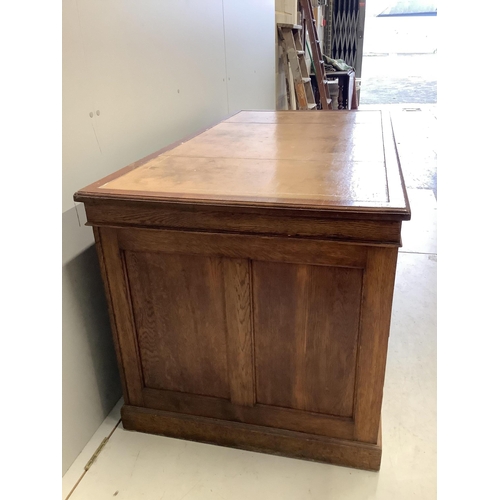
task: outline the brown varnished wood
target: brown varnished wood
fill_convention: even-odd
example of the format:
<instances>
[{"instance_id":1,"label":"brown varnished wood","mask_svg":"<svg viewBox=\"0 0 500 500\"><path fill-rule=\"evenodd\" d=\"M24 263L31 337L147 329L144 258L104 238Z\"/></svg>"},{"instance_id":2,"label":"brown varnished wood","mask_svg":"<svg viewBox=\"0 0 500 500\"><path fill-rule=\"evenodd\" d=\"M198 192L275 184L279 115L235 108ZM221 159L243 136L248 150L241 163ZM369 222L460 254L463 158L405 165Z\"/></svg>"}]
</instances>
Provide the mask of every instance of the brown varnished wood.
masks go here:
<instances>
[{"instance_id":1,"label":"brown varnished wood","mask_svg":"<svg viewBox=\"0 0 500 500\"><path fill-rule=\"evenodd\" d=\"M308 159L309 153L304 150L301 158L290 160L286 159L270 160L263 158L216 158L177 156L160 157L116 180L108 183L103 187L125 192L133 190L140 192L155 194L160 197L166 192L174 199L201 200L217 200L222 199L253 202L257 196L260 203L280 204L288 201L301 202L305 206L377 206L390 206L387 190L385 165L381 148L379 158L367 146L366 160L360 161L354 157L346 158L342 155L318 161ZM312 151L316 147L315 143L308 142ZM346 197L346 189L350 189L348 201ZM318 126L318 131L322 130L323 126ZM204 148L206 144L201 144L199 148ZM289 142L296 142L293 137ZM325 162L330 168L325 169ZM346 163L350 169L345 169Z\"/></svg>"},{"instance_id":2,"label":"brown varnished wood","mask_svg":"<svg viewBox=\"0 0 500 500\"><path fill-rule=\"evenodd\" d=\"M127 166L122 168L115 172L106 176L103 178L93 183L83 190L82 190L75 194L75 201L81 201L76 199L82 191L93 191L110 181L127 173L141 166L154 159L158 156L167 152L173 149L184 142L193 138L218 124L222 120L218 120L207 127L200 129L189 135L166 146L155 152L150 154L143 158L134 162ZM225 120L230 120L237 112L227 115Z\"/></svg>"},{"instance_id":3,"label":"brown varnished wood","mask_svg":"<svg viewBox=\"0 0 500 500\"><path fill-rule=\"evenodd\" d=\"M356 384L356 394L354 410L355 424L355 437L360 441L376 443L378 438L387 352L397 257L397 248L370 248L368 256L364 279L361 316L359 349L358 354Z\"/></svg>"},{"instance_id":4,"label":"brown varnished wood","mask_svg":"<svg viewBox=\"0 0 500 500\"><path fill-rule=\"evenodd\" d=\"M269 405L255 404L251 406L246 406L235 404L225 399L203 396L172 391L162 391L146 388L143 390L144 406L148 408L209 417L276 428L281 428L295 431L345 439L354 439L354 420L350 418L334 416L318 413L308 412Z\"/></svg>"},{"instance_id":5,"label":"brown varnished wood","mask_svg":"<svg viewBox=\"0 0 500 500\"><path fill-rule=\"evenodd\" d=\"M223 271L221 259L214 257L199 257L183 255L126 251L125 255L135 315L135 322L144 378L145 387L177 391L226 398L230 396L227 367Z\"/></svg>"},{"instance_id":6,"label":"brown varnished wood","mask_svg":"<svg viewBox=\"0 0 500 500\"><path fill-rule=\"evenodd\" d=\"M298 409L306 411L349 417L353 415L353 405L359 313L361 296L362 270L354 269L255 262L253 266L254 286L257 399L259 403Z\"/></svg>"},{"instance_id":7,"label":"brown varnished wood","mask_svg":"<svg viewBox=\"0 0 500 500\"><path fill-rule=\"evenodd\" d=\"M390 125L379 112L375 121L369 111L368 119L357 121L340 116L338 112L329 114L328 123L309 122L306 126L295 117L286 122L273 123L271 118L263 122L226 120L191 139L155 156L122 174L107 179L105 183L94 184L76 194L76 199L83 201L96 197L108 199L116 198L129 199L184 200L206 206L224 199L229 205L293 207L299 204L305 208L327 210L334 213L340 209L368 211L375 209L388 214L409 214L409 209L402 193L403 183L400 171L386 165L397 161L394 143L383 138L392 136ZM298 113L294 112L260 112L261 116L277 117L281 113Z\"/></svg>"},{"instance_id":8,"label":"brown varnished wood","mask_svg":"<svg viewBox=\"0 0 500 500\"><path fill-rule=\"evenodd\" d=\"M121 352L121 348L118 331L116 314L113 308L113 304L108 274L104 257L100 233L101 229L95 226L93 230L97 255L98 255L99 264L105 292L114 344L115 351L117 358L123 395L125 404L130 404L129 393L127 386L127 378L126 380L124 365L125 367L124 359Z\"/></svg>"},{"instance_id":9,"label":"brown varnished wood","mask_svg":"<svg viewBox=\"0 0 500 500\"><path fill-rule=\"evenodd\" d=\"M99 228L99 241L107 279L112 309L114 313L113 318L115 324L117 341L116 350L120 352L123 369L124 383L127 391L126 398L132 405L143 405L142 391L143 385L143 380L138 349L137 340L128 286L128 280L124 268L124 264L118 243L116 230L109 228Z\"/></svg>"},{"instance_id":10,"label":"brown varnished wood","mask_svg":"<svg viewBox=\"0 0 500 500\"><path fill-rule=\"evenodd\" d=\"M227 360L231 402L239 405L252 406L255 402L253 343L251 284L250 260L245 259L222 259L224 279L227 343Z\"/></svg>"},{"instance_id":11,"label":"brown varnished wood","mask_svg":"<svg viewBox=\"0 0 500 500\"><path fill-rule=\"evenodd\" d=\"M378 112L337 112L333 113L244 111L197 135L168 147L78 192L74 199L85 202L88 224L93 226L107 298L126 405L123 410L124 428L375 470L380 466L381 449L380 418L395 272L402 222L411 216L389 117Z\"/></svg>"},{"instance_id":12,"label":"brown varnished wood","mask_svg":"<svg viewBox=\"0 0 500 500\"><path fill-rule=\"evenodd\" d=\"M370 206L387 207L393 205L388 197L381 128L370 125L358 125L358 129L347 137L340 133L334 138L330 130L322 125L310 125L305 131L301 125L254 124L224 123L212 128L210 137L199 136L190 141L103 185L101 190L112 193L149 193L159 198L184 199L203 201L225 199L236 202L284 204L301 200L306 207ZM221 140L228 135L232 135L235 144L230 152Z\"/></svg>"},{"instance_id":13,"label":"brown varnished wood","mask_svg":"<svg viewBox=\"0 0 500 500\"><path fill-rule=\"evenodd\" d=\"M319 216L313 217L295 211L289 214L277 213L250 213L224 209L222 207L198 210L194 210L187 205L167 205L143 202L139 203L112 201L98 203L86 202L86 212L89 225L124 227L131 226L163 229L210 230L221 232L273 235L325 238L364 243L395 245L400 245L401 221L385 220L330 219Z\"/></svg>"},{"instance_id":14,"label":"brown varnished wood","mask_svg":"<svg viewBox=\"0 0 500 500\"><path fill-rule=\"evenodd\" d=\"M150 230L152 229L118 229L117 233L121 249L134 252L153 252L176 253L204 256L216 256L239 259L255 259L268 261L306 263L320 265L334 265L348 267L364 267L367 249L362 246L337 243L332 241L306 240L295 238L261 237L246 235L229 235L225 234Z\"/></svg>"},{"instance_id":15,"label":"brown varnished wood","mask_svg":"<svg viewBox=\"0 0 500 500\"><path fill-rule=\"evenodd\" d=\"M122 409L122 421L125 429L133 430L232 447L274 454L375 471L380 470L381 448L379 444L369 444L312 435L284 430L201 417L135 407L126 405Z\"/></svg>"}]
</instances>

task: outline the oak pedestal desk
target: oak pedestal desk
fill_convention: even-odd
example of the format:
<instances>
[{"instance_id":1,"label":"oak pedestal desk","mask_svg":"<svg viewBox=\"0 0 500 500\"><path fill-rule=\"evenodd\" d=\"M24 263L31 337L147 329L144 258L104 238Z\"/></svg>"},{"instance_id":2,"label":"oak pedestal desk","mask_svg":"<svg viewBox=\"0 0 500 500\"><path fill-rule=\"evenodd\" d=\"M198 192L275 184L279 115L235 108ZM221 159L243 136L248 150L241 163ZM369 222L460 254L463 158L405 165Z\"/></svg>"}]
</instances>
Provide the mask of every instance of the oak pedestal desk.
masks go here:
<instances>
[{"instance_id":1,"label":"oak pedestal desk","mask_svg":"<svg viewBox=\"0 0 500 500\"><path fill-rule=\"evenodd\" d=\"M198 134L159 151L75 193L75 200L84 202L88 223L93 227L108 303L124 394L123 427L127 429L377 471L381 460L381 408L394 283L402 221L411 217L389 116L379 111L243 111Z\"/></svg>"}]
</instances>

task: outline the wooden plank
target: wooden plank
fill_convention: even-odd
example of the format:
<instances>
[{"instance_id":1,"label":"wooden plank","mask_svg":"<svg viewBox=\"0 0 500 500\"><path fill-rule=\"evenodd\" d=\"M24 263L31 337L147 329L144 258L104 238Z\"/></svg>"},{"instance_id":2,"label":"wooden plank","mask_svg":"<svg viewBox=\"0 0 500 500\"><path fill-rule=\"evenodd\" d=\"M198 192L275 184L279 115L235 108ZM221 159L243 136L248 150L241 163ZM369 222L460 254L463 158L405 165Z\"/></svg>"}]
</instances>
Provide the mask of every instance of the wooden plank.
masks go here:
<instances>
[{"instance_id":1,"label":"wooden plank","mask_svg":"<svg viewBox=\"0 0 500 500\"><path fill-rule=\"evenodd\" d=\"M145 387L195 393L216 397L229 398L226 346L223 269L221 259L214 257L126 251L125 256L135 317L137 340L140 350Z\"/></svg>"},{"instance_id":2,"label":"wooden plank","mask_svg":"<svg viewBox=\"0 0 500 500\"><path fill-rule=\"evenodd\" d=\"M294 432L219 420L196 416L183 415L156 410L145 409L126 405L122 409L122 422L125 429L151 433L255 451L270 453L369 470L379 470L381 458L381 447L377 444L367 444Z\"/></svg>"},{"instance_id":3,"label":"wooden plank","mask_svg":"<svg viewBox=\"0 0 500 500\"><path fill-rule=\"evenodd\" d=\"M297 24L281 23L277 23L278 28L294 29L298 30L302 30L302 26Z\"/></svg>"},{"instance_id":4,"label":"wooden plank","mask_svg":"<svg viewBox=\"0 0 500 500\"><path fill-rule=\"evenodd\" d=\"M122 201L104 201L98 205L86 203L87 220L90 225L124 227L136 226L180 230L186 229L232 233L258 234L309 238L310 237L324 238L353 243L385 244L395 246L400 246L401 221L383 220L383 217L393 217L380 213L376 214L379 220L355 220L361 216L352 209L341 215L346 219L337 219L318 215L314 217L295 211L287 213L273 211L256 213L232 210L230 214L221 207L202 207L194 208L181 204L171 204Z\"/></svg>"},{"instance_id":5,"label":"wooden plank","mask_svg":"<svg viewBox=\"0 0 500 500\"><path fill-rule=\"evenodd\" d=\"M332 110L331 100L328 85L322 82L326 79L323 65L321 64L322 60L321 48L318 40L318 36L315 24L310 0L299 0L303 11L309 37L311 50L313 58L314 66L320 94L322 109L325 110Z\"/></svg>"},{"instance_id":6,"label":"wooden plank","mask_svg":"<svg viewBox=\"0 0 500 500\"><path fill-rule=\"evenodd\" d=\"M295 85L294 85L292 72L287 59L286 60L286 66L287 70L286 75L288 83L289 94L291 106L290 107L291 110L297 110L297 99L295 91Z\"/></svg>"},{"instance_id":7,"label":"wooden plank","mask_svg":"<svg viewBox=\"0 0 500 500\"><path fill-rule=\"evenodd\" d=\"M94 238L100 267L101 275L104 287L111 327L115 352L117 357L119 374L122 387L122 391L125 404L130 404L129 393L127 386L127 380L125 375L124 364L121 350L116 317L111 296L110 284L109 282L106 265L104 258L101 237L101 233L102 229L98 227L93 227Z\"/></svg>"},{"instance_id":8,"label":"wooden plank","mask_svg":"<svg viewBox=\"0 0 500 500\"><path fill-rule=\"evenodd\" d=\"M201 416L252 424L285 429L314 434L345 439L353 439L354 433L354 422L352 418L337 417L323 414L302 411L269 405L256 404L252 406L235 405L230 400L172 391L164 391L146 388L144 392L144 406L148 408Z\"/></svg>"},{"instance_id":9,"label":"wooden plank","mask_svg":"<svg viewBox=\"0 0 500 500\"><path fill-rule=\"evenodd\" d=\"M306 127L299 122L285 124L229 122L223 123L204 135L198 137L153 160L138 170L143 175L135 180L137 172L125 174L120 180L109 182L102 189L128 189L134 187L126 185L133 180L134 184L155 173L157 177L169 177L168 169L176 167L171 161L178 157L191 159L194 168L196 158L212 160L212 166L204 173L213 175L220 170L218 180L225 183L233 181L232 189L238 188L232 177L225 179L224 175L230 175L232 169L218 159L253 160L253 170L260 159L270 165L278 161L292 162L296 161L321 162L322 174L329 173L337 178L337 183L356 166L350 162L365 162L372 163L385 162L382 124L370 122L350 124L344 127L334 121L330 122L331 128L321 123L311 123ZM372 181L371 177L358 186L354 182L350 187L356 189L354 193L356 201L359 189L367 190ZM180 181L193 175L192 170L175 172ZM195 179L196 189L204 192L204 185ZM303 180L307 178L305 166L303 171L299 172ZM320 182L315 182L314 187L322 191ZM280 185L271 185L279 193ZM275 168L271 167L271 172L276 173ZM390 128L386 133L391 134Z\"/></svg>"},{"instance_id":10,"label":"wooden plank","mask_svg":"<svg viewBox=\"0 0 500 500\"><path fill-rule=\"evenodd\" d=\"M305 53L303 49L300 33L297 29L287 31L287 40L283 40L283 45L285 53L287 53L287 46L293 46L293 52L291 56L294 62L293 66L296 72L295 77L295 81L298 85L298 90L308 103L301 109L306 109L311 110L317 107L314 97L311 82L304 57ZM299 70L297 73L297 63ZM301 75L303 79L299 79Z\"/></svg>"},{"instance_id":11,"label":"wooden plank","mask_svg":"<svg viewBox=\"0 0 500 500\"><path fill-rule=\"evenodd\" d=\"M287 54L286 46L282 37L280 33L278 33L280 47L282 52L281 57L283 64L286 82L286 92L287 96L288 110L297 110L296 96L294 90L294 85L292 71L289 64Z\"/></svg>"},{"instance_id":12,"label":"wooden plank","mask_svg":"<svg viewBox=\"0 0 500 500\"><path fill-rule=\"evenodd\" d=\"M226 316L227 328L227 344L228 376L232 403L240 405L252 406L255 402L253 350L252 311L251 305L252 301L250 261L243 259L223 259L223 266Z\"/></svg>"},{"instance_id":13,"label":"wooden plank","mask_svg":"<svg viewBox=\"0 0 500 500\"><path fill-rule=\"evenodd\" d=\"M363 270L355 269L262 262L253 262L254 297L254 315L256 378L256 391L258 403L285 407L339 416L351 417L353 413L353 404L362 280Z\"/></svg>"},{"instance_id":14,"label":"wooden plank","mask_svg":"<svg viewBox=\"0 0 500 500\"><path fill-rule=\"evenodd\" d=\"M305 88L307 100L310 105L313 103L315 104L314 109L317 109L317 103L316 103L312 86L311 79L309 79L309 82L305 84ZM309 77L309 73L307 67L306 61L304 56L299 58L299 63L302 75L305 77ZM301 35L298 31L294 31L294 40L297 47L302 47L302 42ZM300 51L305 55L305 50Z\"/></svg>"},{"instance_id":15,"label":"wooden plank","mask_svg":"<svg viewBox=\"0 0 500 500\"><path fill-rule=\"evenodd\" d=\"M218 121L185 137L166 146L157 151L118 170L95 182L74 194L74 201L80 201L76 199L83 195L84 192L91 192L97 190L105 184L145 164L163 154L164 154L185 142L188 141L197 136L204 133L225 120L218 120ZM228 115L225 119L229 119L239 112L238 111Z\"/></svg>"},{"instance_id":16,"label":"wooden plank","mask_svg":"<svg viewBox=\"0 0 500 500\"><path fill-rule=\"evenodd\" d=\"M308 106L307 97L302 74L293 35L291 29L279 29L284 42L284 46L293 76L293 77L299 110L307 110Z\"/></svg>"},{"instance_id":17,"label":"wooden plank","mask_svg":"<svg viewBox=\"0 0 500 500\"><path fill-rule=\"evenodd\" d=\"M238 121L227 121L192 139L146 161L122 175L77 193L76 200L114 198L153 201L157 200L209 205L221 203L232 206L265 206L302 207L312 211L320 209L334 213L359 207L376 212L392 211L400 218L409 216L409 206L403 192L403 181L398 167L390 121L382 120L380 112L345 112L326 114L329 118L320 120L310 117L319 113L293 113L285 112L250 112L241 116Z\"/></svg>"},{"instance_id":18,"label":"wooden plank","mask_svg":"<svg viewBox=\"0 0 500 500\"><path fill-rule=\"evenodd\" d=\"M173 231L161 231L150 229L119 229L118 234L120 248L134 252L160 252L166 254L176 254L206 256L216 256L237 259L248 259L264 261L269 261L362 268L365 264L367 248L362 246L343 244L328 241L308 240L293 238L280 238L260 236L235 235Z\"/></svg>"},{"instance_id":19,"label":"wooden plank","mask_svg":"<svg viewBox=\"0 0 500 500\"><path fill-rule=\"evenodd\" d=\"M376 443L378 438L387 352L397 257L397 248L369 248L364 281L358 354L358 362L354 411L355 427L355 438L360 441Z\"/></svg>"},{"instance_id":20,"label":"wooden plank","mask_svg":"<svg viewBox=\"0 0 500 500\"><path fill-rule=\"evenodd\" d=\"M143 404L142 390L143 386L143 380L140 362L140 357L137 342L127 280L117 238L117 230L110 228L100 228L99 233L102 253L113 311L119 351L121 355L121 359L127 392L127 398L130 404L139 405Z\"/></svg>"},{"instance_id":21,"label":"wooden plank","mask_svg":"<svg viewBox=\"0 0 500 500\"><path fill-rule=\"evenodd\" d=\"M281 159L275 160L239 158L233 160L226 158L170 157L161 168L155 167L136 171L121 182L111 186L116 194L130 192L143 197L158 198L167 191L172 199L195 201L225 200L287 205L296 204L310 207L334 208L362 206L383 208L392 206L388 196L385 163L383 159L383 150L367 143L365 152L359 153L342 152L343 147L334 152L334 145L327 146L332 152L323 149L324 160L311 160L306 157L312 146L308 145L303 152L294 154L296 159ZM209 173L216 163L220 172L227 172L228 177L218 181ZM342 157L348 173L339 173ZM291 145L293 137L283 134L283 141ZM319 145L321 132L310 140ZM393 206L405 208L404 202ZM374 156L368 161L370 151ZM279 182L279 192L274 184ZM275 133L270 126L269 133ZM330 166L325 169L325 162Z\"/></svg>"}]
</instances>

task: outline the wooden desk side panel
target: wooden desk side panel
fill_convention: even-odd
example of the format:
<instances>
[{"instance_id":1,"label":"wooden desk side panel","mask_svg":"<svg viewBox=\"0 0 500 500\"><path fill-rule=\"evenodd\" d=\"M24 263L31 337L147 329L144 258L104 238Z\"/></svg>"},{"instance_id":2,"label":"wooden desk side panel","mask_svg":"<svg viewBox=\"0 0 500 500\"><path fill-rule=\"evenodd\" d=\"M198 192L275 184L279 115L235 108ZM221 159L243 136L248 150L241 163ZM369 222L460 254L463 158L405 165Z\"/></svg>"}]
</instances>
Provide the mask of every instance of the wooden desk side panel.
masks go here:
<instances>
[{"instance_id":1,"label":"wooden desk side panel","mask_svg":"<svg viewBox=\"0 0 500 500\"><path fill-rule=\"evenodd\" d=\"M89 225L97 226L132 227L149 227L157 229L186 230L293 236L317 238L330 238L342 241L355 241L368 243L400 246L401 220L392 220L384 214L363 214L348 212L325 216L308 214L298 210L285 213L272 209L255 211L244 211L226 207L200 207L178 204L147 203L112 200L94 200L84 203Z\"/></svg>"},{"instance_id":2,"label":"wooden desk side panel","mask_svg":"<svg viewBox=\"0 0 500 500\"><path fill-rule=\"evenodd\" d=\"M108 305L114 338L115 349L120 367L120 373L124 390L124 398L126 403L142 406L144 402L142 391L142 371L140 366L136 332L134 326L133 314L128 284L124 270L122 256L118 244L116 230L109 228L100 228L95 232L98 252L100 258L101 268L107 294Z\"/></svg>"},{"instance_id":3,"label":"wooden desk side panel","mask_svg":"<svg viewBox=\"0 0 500 500\"><path fill-rule=\"evenodd\" d=\"M115 313L111 296L111 287L109 281L104 254L101 234L102 229L98 227L93 227L94 238L100 267L101 277L103 282L108 309L113 340L116 355L123 395L125 404L130 404L130 401L124 367L124 358L122 355L118 331L118 327L116 321Z\"/></svg>"},{"instance_id":4,"label":"wooden desk side panel","mask_svg":"<svg viewBox=\"0 0 500 500\"><path fill-rule=\"evenodd\" d=\"M226 399L230 397L226 332L226 312L224 306L224 289L223 260L216 256L198 256L157 252L143 252L125 251L121 250L134 314L134 326L143 376L144 387L203 395Z\"/></svg>"},{"instance_id":5,"label":"wooden desk side panel","mask_svg":"<svg viewBox=\"0 0 500 500\"><path fill-rule=\"evenodd\" d=\"M133 406L234 421L374 444L378 437L397 248L369 247L329 241L290 238L125 228L98 228L96 233L103 266L115 335L115 344L125 391L126 403ZM272 387L273 356L294 381L288 394ZM282 340L291 335L292 349L303 350L304 356L280 357L282 349L266 343L271 333ZM152 331L156 341L144 352L144 338L148 343ZM206 295L206 305L199 313L193 309ZM198 335L201 350L188 346ZM273 316L272 309L283 306L283 312ZM145 277L145 271L159 274L152 279ZM265 284L266 279L273 280L274 291ZM328 393L336 400L328 401ZM175 363L167 362L174 355Z\"/></svg>"},{"instance_id":6,"label":"wooden desk side panel","mask_svg":"<svg viewBox=\"0 0 500 500\"><path fill-rule=\"evenodd\" d=\"M226 330L227 340L227 356L231 402L237 405L252 407L255 403L254 339L253 330L252 292L252 277L250 260L245 259L223 259L225 305L227 326Z\"/></svg>"},{"instance_id":7,"label":"wooden desk side panel","mask_svg":"<svg viewBox=\"0 0 500 500\"><path fill-rule=\"evenodd\" d=\"M367 260L364 279L360 331L354 414L355 426L355 439L375 444L378 440L389 335L396 268L398 252L397 248L379 248L373 247L368 250Z\"/></svg>"},{"instance_id":8,"label":"wooden desk side panel","mask_svg":"<svg viewBox=\"0 0 500 500\"><path fill-rule=\"evenodd\" d=\"M259 403L352 418L362 281L363 272L361 268L266 262L254 261L253 266L254 288L254 324L257 399Z\"/></svg>"},{"instance_id":9,"label":"wooden desk side panel","mask_svg":"<svg viewBox=\"0 0 500 500\"><path fill-rule=\"evenodd\" d=\"M380 442L376 444L362 443L341 439L331 438L303 433L226 421L216 419L182 414L152 409L142 408L125 405L122 409L122 421L125 429L208 443L242 449L356 468L377 472L380 468L382 451Z\"/></svg>"}]
</instances>

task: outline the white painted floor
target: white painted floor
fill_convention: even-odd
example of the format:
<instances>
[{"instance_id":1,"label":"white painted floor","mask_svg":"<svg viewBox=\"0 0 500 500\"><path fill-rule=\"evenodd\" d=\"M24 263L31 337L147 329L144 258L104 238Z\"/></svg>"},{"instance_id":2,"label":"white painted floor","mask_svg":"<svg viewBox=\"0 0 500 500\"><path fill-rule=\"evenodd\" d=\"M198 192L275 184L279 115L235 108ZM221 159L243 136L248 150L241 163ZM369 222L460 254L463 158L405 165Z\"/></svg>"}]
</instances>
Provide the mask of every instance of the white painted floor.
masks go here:
<instances>
[{"instance_id":1,"label":"white painted floor","mask_svg":"<svg viewBox=\"0 0 500 500\"><path fill-rule=\"evenodd\" d=\"M436 498L436 272L437 261L436 230L436 201L433 191L428 189L408 189L412 211L412 221L404 223L403 242L399 255L383 405L383 452L381 470L377 473L346 468L125 431L119 422L119 403L63 478L63 498L74 500L136 500L140 499L157 500L363 500L374 499L393 500L430 500ZM110 437L93 464L86 473L84 467L105 436Z\"/></svg>"}]
</instances>

